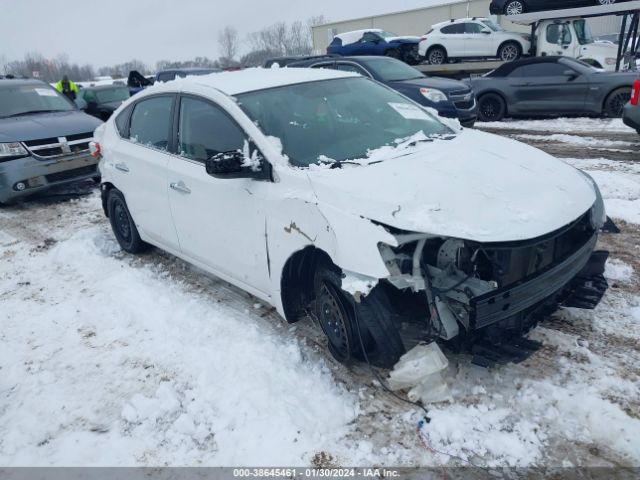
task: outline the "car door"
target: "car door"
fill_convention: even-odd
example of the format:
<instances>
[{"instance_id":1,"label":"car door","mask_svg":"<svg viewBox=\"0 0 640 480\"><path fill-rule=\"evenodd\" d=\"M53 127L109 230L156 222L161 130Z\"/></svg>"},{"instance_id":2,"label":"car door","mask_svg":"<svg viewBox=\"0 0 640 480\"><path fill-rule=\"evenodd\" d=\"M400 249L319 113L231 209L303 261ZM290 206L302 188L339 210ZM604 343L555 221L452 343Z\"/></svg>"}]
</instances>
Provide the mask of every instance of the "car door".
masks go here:
<instances>
[{"instance_id":1,"label":"car door","mask_svg":"<svg viewBox=\"0 0 640 480\"><path fill-rule=\"evenodd\" d=\"M456 57L460 58L465 56L465 28L463 23L455 23L441 28L441 42L445 48L449 57Z\"/></svg>"},{"instance_id":2,"label":"car door","mask_svg":"<svg viewBox=\"0 0 640 480\"><path fill-rule=\"evenodd\" d=\"M586 95L589 88L589 81L586 76L566 65L556 62L543 62L524 66L519 69L519 76L513 78L512 85L522 113L526 112L534 114L553 114L584 112Z\"/></svg>"},{"instance_id":3,"label":"car door","mask_svg":"<svg viewBox=\"0 0 640 480\"><path fill-rule=\"evenodd\" d=\"M167 192L167 165L170 157L169 150L171 144L172 118L176 95L170 94L147 97L137 102L120 114L116 120L122 141L114 142L113 152L109 156L110 167L114 174L114 184L124 195L131 215L143 236L170 249L178 249L178 241L171 217Z\"/></svg>"},{"instance_id":4,"label":"car door","mask_svg":"<svg viewBox=\"0 0 640 480\"><path fill-rule=\"evenodd\" d=\"M248 146L245 133L222 108L209 101L199 97L183 95L179 101L176 137L178 154L169 159L168 174L169 200L181 251L187 256L214 271L261 292L268 292L268 261L265 245L265 220L263 194L270 183L244 178L218 178L208 175L205 168L205 161L217 153L242 150Z\"/></svg>"},{"instance_id":5,"label":"car door","mask_svg":"<svg viewBox=\"0 0 640 480\"><path fill-rule=\"evenodd\" d=\"M493 37L492 33L481 33L486 31L490 31L490 29L477 22L466 22L463 24L465 29L464 42L465 57L482 57L495 56L497 49L493 49Z\"/></svg>"},{"instance_id":6,"label":"car door","mask_svg":"<svg viewBox=\"0 0 640 480\"><path fill-rule=\"evenodd\" d=\"M382 40L379 36L372 32L365 32L361 40L353 44L352 49L353 53L350 53L350 55L366 55L377 54L378 46Z\"/></svg>"}]
</instances>

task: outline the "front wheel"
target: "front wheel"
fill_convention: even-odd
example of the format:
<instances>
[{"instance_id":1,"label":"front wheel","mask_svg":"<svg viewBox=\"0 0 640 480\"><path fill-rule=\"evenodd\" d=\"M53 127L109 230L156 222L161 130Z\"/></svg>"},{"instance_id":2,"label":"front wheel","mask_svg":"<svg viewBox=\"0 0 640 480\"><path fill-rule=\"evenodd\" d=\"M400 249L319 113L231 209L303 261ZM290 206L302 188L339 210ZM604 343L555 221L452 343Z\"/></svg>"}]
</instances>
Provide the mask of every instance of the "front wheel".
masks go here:
<instances>
[{"instance_id":1,"label":"front wheel","mask_svg":"<svg viewBox=\"0 0 640 480\"><path fill-rule=\"evenodd\" d=\"M328 341L328 348L333 357L341 363L348 364L352 359L366 360L373 365L382 368L391 368L405 352L404 346L392 318L392 313L383 290L378 286L358 304L351 295L341 289L341 279L339 270L333 266L320 265L314 277L315 303L314 313Z\"/></svg>"},{"instance_id":2,"label":"front wheel","mask_svg":"<svg viewBox=\"0 0 640 480\"><path fill-rule=\"evenodd\" d=\"M113 189L109 191L107 199L107 210L109 214L109 219L116 239L123 250L133 254L142 252L148 249L149 245L141 239L139 233L128 209L126 202L122 193L118 189Z\"/></svg>"},{"instance_id":3,"label":"front wheel","mask_svg":"<svg viewBox=\"0 0 640 480\"><path fill-rule=\"evenodd\" d=\"M502 120L506 114L506 103L500 95L493 93L489 93L482 96L478 99L478 111L479 119L484 122L490 122Z\"/></svg>"},{"instance_id":4,"label":"front wheel","mask_svg":"<svg viewBox=\"0 0 640 480\"><path fill-rule=\"evenodd\" d=\"M623 115L624 107L631 97L632 89L627 87L619 88L610 93L605 102L604 107L604 114L609 117L618 118Z\"/></svg>"},{"instance_id":5,"label":"front wheel","mask_svg":"<svg viewBox=\"0 0 640 480\"><path fill-rule=\"evenodd\" d=\"M521 56L522 52L520 45L514 42L507 42L500 46L498 53L498 58L505 62L511 62L517 60Z\"/></svg>"}]
</instances>

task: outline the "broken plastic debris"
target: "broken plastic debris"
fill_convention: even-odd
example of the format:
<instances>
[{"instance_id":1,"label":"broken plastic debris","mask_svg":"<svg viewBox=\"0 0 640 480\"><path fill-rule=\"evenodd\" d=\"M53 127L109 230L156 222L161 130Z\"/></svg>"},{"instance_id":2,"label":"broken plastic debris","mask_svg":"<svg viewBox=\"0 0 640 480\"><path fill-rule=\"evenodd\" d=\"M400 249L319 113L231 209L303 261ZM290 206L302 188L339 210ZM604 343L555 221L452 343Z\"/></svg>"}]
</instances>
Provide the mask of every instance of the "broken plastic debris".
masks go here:
<instances>
[{"instance_id":1,"label":"broken plastic debris","mask_svg":"<svg viewBox=\"0 0 640 480\"><path fill-rule=\"evenodd\" d=\"M408 394L409 400L414 401L420 400L423 404L436 403L452 399L449 388L441 373L448 367L448 360L435 342L428 345L420 344L402 356L389 376L389 387L394 391L411 388Z\"/></svg>"}]
</instances>

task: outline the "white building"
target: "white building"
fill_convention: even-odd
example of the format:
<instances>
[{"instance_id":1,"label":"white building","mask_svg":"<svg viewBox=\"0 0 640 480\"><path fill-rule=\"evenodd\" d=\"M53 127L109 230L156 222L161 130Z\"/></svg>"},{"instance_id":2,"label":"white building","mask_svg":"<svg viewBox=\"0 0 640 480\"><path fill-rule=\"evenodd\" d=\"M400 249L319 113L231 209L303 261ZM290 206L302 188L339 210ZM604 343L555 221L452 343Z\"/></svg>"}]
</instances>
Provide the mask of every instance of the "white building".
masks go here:
<instances>
[{"instance_id":1,"label":"white building","mask_svg":"<svg viewBox=\"0 0 640 480\"><path fill-rule=\"evenodd\" d=\"M469 16L488 17L490 0L471 0L467 1L451 0L443 0L441 5L397 12L329 23L313 27L313 42L315 53L324 53L328 45L335 35L350 31L373 28L377 28L393 32L402 35L423 35L430 29L431 25L447 20ZM620 29L620 18L614 16L589 19L592 32L595 36L618 33ZM518 25L514 25L503 16L495 18L504 28L515 31L527 32L528 28Z\"/></svg>"}]
</instances>

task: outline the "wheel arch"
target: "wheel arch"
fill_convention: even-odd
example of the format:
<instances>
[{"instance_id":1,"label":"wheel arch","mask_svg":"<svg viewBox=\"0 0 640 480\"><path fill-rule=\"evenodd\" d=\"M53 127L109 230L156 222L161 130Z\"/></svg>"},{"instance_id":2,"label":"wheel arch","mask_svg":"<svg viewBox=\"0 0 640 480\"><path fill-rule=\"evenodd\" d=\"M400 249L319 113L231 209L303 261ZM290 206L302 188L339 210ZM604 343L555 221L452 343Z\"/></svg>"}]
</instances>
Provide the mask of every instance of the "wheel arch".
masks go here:
<instances>
[{"instance_id":1,"label":"wheel arch","mask_svg":"<svg viewBox=\"0 0 640 480\"><path fill-rule=\"evenodd\" d=\"M620 85L610 88L604 96L601 103L601 112L602 114L606 114L606 104L609 99L616 91L624 89L628 89L630 93L632 92L633 88L631 85L624 84Z\"/></svg>"},{"instance_id":2,"label":"wheel arch","mask_svg":"<svg viewBox=\"0 0 640 480\"><path fill-rule=\"evenodd\" d=\"M514 44L518 47L520 51L521 56L524 52L524 46L521 42L516 39L504 39L499 45L496 51L496 57L499 57L500 50L506 45L509 44Z\"/></svg>"}]
</instances>

